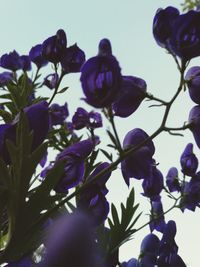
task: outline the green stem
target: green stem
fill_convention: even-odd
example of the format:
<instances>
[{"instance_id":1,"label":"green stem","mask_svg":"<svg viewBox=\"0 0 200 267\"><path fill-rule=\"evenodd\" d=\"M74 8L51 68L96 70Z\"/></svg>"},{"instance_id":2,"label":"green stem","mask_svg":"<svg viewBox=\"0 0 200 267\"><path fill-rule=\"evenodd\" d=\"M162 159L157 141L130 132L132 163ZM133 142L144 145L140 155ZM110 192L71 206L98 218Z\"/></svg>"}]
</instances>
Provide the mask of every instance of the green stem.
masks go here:
<instances>
[{"instance_id":1,"label":"green stem","mask_svg":"<svg viewBox=\"0 0 200 267\"><path fill-rule=\"evenodd\" d=\"M62 80L65 74L64 72L61 72L61 74L58 81L53 94L49 101L49 105L48 103L49 107L50 105L54 99L56 95L58 92L59 87ZM57 73L57 68L55 67L56 75Z\"/></svg>"}]
</instances>

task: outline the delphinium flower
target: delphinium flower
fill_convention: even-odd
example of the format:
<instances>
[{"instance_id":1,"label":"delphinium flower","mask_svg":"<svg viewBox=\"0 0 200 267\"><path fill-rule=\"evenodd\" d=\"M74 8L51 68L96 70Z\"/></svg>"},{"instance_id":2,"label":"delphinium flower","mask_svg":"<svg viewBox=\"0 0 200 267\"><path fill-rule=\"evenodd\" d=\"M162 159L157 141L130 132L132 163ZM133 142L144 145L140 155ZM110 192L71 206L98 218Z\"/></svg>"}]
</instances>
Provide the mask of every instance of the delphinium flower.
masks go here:
<instances>
[{"instance_id":1,"label":"delphinium flower","mask_svg":"<svg viewBox=\"0 0 200 267\"><path fill-rule=\"evenodd\" d=\"M123 262L121 263L121 267L138 267L138 260L134 258L131 259L127 262Z\"/></svg>"},{"instance_id":2,"label":"delphinium flower","mask_svg":"<svg viewBox=\"0 0 200 267\"><path fill-rule=\"evenodd\" d=\"M185 78L187 85L190 97L196 104L200 104L200 67L198 66L193 66L195 67L191 67L187 72L185 76Z\"/></svg>"},{"instance_id":3,"label":"delphinium flower","mask_svg":"<svg viewBox=\"0 0 200 267\"><path fill-rule=\"evenodd\" d=\"M200 13L197 11L191 10L184 14L180 15L178 10L173 7L168 7L164 9L159 9L156 14L153 21L153 31L154 37L157 42L160 46L165 47L169 52L174 54L178 56L183 60L190 60L190 59L200 55Z\"/></svg>"},{"instance_id":4,"label":"delphinium flower","mask_svg":"<svg viewBox=\"0 0 200 267\"><path fill-rule=\"evenodd\" d=\"M196 143L199 148L200 148L200 106L198 105L196 106L194 106L191 110L189 114L189 118L188 120L190 124L191 124L190 129L192 132Z\"/></svg>"},{"instance_id":5,"label":"delphinium flower","mask_svg":"<svg viewBox=\"0 0 200 267\"><path fill-rule=\"evenodd\" d=\"M156 230L162 233L163 233L165 226L165 221L163 213L163 208L161 200L161 198L155 201L151 201L151 210L150 221L151 221L149 225L150 227L151 233L154 230Z\"/></svg>"},{"instance_id":6,"label":"delphinium flower","mask_svg":"<svg viewBox=\"0 0 200 267\"><path fill-rule=\"evenodd\" d=\"M111 175L111 172L109 172L104 175L92 183L87 186L80 194L80 197L78 203L78 208L89 214L91 217L92 222L96 225L98 225L104 222L107 217L109 210L109 204L106 199L105 196L108 192L108 191L105 185L107 181ZM96 175L109 166L109 163L105 162L97 166L95 170L93 172L88 178L86 182L90 182Z\"/></svg>"},{"instance_id":7,"label":"delphinium flower","mask_svg":"<svg viewBox=\"0 0 200 267\"><path fill-rule=\"evenodd\" d=\"M99 48L99 54L95 57L90 58L83 66L81 70L81 82L84 94L85 94L85 101L89 104L95 107L100 108L106 107L112 104L116 98L121 86L121 75L120 68L118 62L114 56L112 55L112 51L110 42L107 38L100 41Z\"/></svg>"},{"instance_id":8,"label":"delphinium flower","mask_svg":"<svg viewBox=\"0 0 200 267\"><path fill-rule=\"evenodd\" d=\"M182 170L183 173L188 176L192 176L195 175L196 172L198 167L198 160L196 156L193 152L193 144L191 143L189 143L186 147L180 159Z\"/></svg>"},{"instance_id":9,"label":"delphinium flower","mask_svg":"<svg viewBox=\"0 0 200 267\"><path fill-rule=\"evenodd\" d=\"M102 118L100 113L94 111L88 112L85 109L81 108L77 108L76 112L75 113L72 118L72 121L74 129L78 130L83 128L85 127L94 129L97 128L102 127Z\"/></svg>"},{"instance_id":10,"label":"delphinium flower","mask_svg":"<svg viewBox=\"0 0 200 267\"><path fill-rule=\"evenodd\" d=\"M155 163L152 157L154 155L155 149L154 145L152 141L153 140L148 140L145 145L141 146L141 148L130 154L126 159L122 161L121 165L122 171L123 176L127 185L129 185L129 179L131 178L142 179L148 178L151 176L152 166L156 164ZM123 147L125 150L138 145L141 143L149 137L146 132L145 132L141 129L137 128L128 132L125 137L123 143Z\"/></svg>"},{"instance_id":11,"label":"delphinium flower","mask_svg":"<svg viewBox=\"0 0 200 267\"><path fill-rule=\"evenodd\" d=\"M67 103L65 103L65 104L61 106L61 105L54 103L56 104L52 104L49 109L50 123L51 126L58 125L59 125L63 124L65 120L69 114L68 107Z\"/></svg>"},{"instance_id":12,"label":"delphinium flower","mask_svg":"<svg viewBox=\"0 0 200 267\"><path fill-rule=\"evenodd\" d=\"M47 86L49 89L55 89L55 88L57 85L59 77L57 73L52 73L54 74L50 74L46 76L44 80L43 85Z\"/></svg>"},{"instance_id":13,"label":"delphinium flower","mask_svg":"<svg viewBox=\"0 0 200 267\"><path fill-rule=\"evenodd\" d=\"M170 192L175 192L175 191L179 192L181 188L178 178L178 171L176 167L171 167L168 172L166 178L166 183L168 188Z\"/></svg>"},{"instance_id":14,"label":"delphinium flower","mask_svg":"<svg viewBox=\"0 0 200 267\"><path fill-rule=\"evenodd\" d=\"M29 52L29 57L32 62L35 63L35 64L37 67L39 69L44 66L48 64L48 61L43 57L42 52L42 46L43 45L39 44L31 48L31 50Z\"/></svg>"},{"instance_id":15,"label":"delphinium flower","mask_svg":"<svg viewBox=\"0 0 200 267\"><path fill-rule=\"evenodd\" d=\"M123 117L127 117L131 115L138 108L142 101L145 97L146 93L146 86L147 88L146 82L142 79L137 77L131 76L122 76L122 83L117 97L113 104L113 109L115 116Z\"/></svg>"},{"instance_id":16,"label":"delphinium flower","mask_svg":"<svg viewBox=\"0 0 200 267\"><path fill-rule=\"evenodd\" d=\"M5 72L0 73L0 86L2 87L6 85L11 81L12 81L14 77L13 78L13 74L14 73L10 72L5 71Z\"/></svg>"},{"instance_id":17,"label":"delphinium flower","mask_svg":"<svg viewBox=\"0 0 200 267\"><path fill-rule=\"evenodd\" d=\"M29 56L25 55L21 55L23 56L20 56L21 66L22 70L25 71L30 71L31 69L31 62Z\"/></svg>"},{"instance_id":18,"label":"delphinium flower","mask_svg":"<svg viewBox=\"0 0 200 267\"><path fill-rule=\"evenodd\" d=\"M10 54L5 54L1 56L0 61L0 66L3 68L8 69L12 71L16 71L22 68L22 64L19 54L14 50L15 51L8 53Z\"/></svg>"}]
</instances>

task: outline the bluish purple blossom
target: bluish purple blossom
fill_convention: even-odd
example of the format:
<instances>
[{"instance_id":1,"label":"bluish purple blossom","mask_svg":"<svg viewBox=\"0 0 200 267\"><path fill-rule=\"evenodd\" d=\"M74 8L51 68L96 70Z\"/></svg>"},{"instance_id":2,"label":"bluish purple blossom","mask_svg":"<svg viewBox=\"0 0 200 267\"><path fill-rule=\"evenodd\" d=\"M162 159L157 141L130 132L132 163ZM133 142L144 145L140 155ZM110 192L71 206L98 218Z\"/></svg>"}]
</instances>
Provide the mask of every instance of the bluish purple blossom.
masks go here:
<instances>
[{"instance_id":1,"label":"bluish purple blossom","mask_svg":"<svg viewBox=\"0 0 200 267\"><path fill-rule=\"evenodd\" d=\"M8 69L12 71L16 71L22 68L22 64L19 54L14 50L15 51L8 53L10 54L5 54L1 56L0 61L0 66L3 68Z\"/></svg>"},{"instance_id":2,"label":"bluish purple blossom","mask_svg":"<svg viewBox=\"0 0 200 267\"><path fill-rule=\"evenodd\" d=\"M1 87L7 85L11 80L12 82L13 77L13 73L12 72L8 72L6 71L2 73L0 73L0 85Z\"/></svg>"},{"instance_id":3,"label":"bluish purple blossom","mask_svg":"<svg viewBox=\"0 0 200 267\"><path fill-rule=\"evenodd\" d=\"M20 56L21 65L21 69L24 71L30 71L31 69L31 62L29 56L25 55L21 55L23 56Z\"/></svg>"},{"instance_id":4,"label":"bluish purple blossom","mask_svg":"<svg viewBox=\"0 0 200 267\"><path fill-rule=\"evenodd\" d=\"M44 66L48 64L48 61L43 57L42 52L42 45L40 44L37 45L31 48L30 52L29 53L29 57L32 62L35 63L35 64L37 67L39 69Z\"/></svg>"},{"instance_id":5,"label":"bluish purple blossom","mask_svg":"<svg viewBox=\"0 0 200 267\"><path fill-rule=\"evenodd\" d=\"M68 107L67 103L65 103L65 104L61 106L58 104L52 104L49 109L50 123L51 126L55 125L59 125L64 123L65 120L69 114Z\"/></svg>"},{"instance_id":6,"label":"bluish purple blossom","mask_svg":"<svg viewBox=\"0 0 200 267\"><path fill-rule=\"evenodd\" d=\"M95 107L100 108L106 107L112 104L116 98L121 86L121 75L120 68L118 62L114 56L110 55L103 55L101 54L97 56L90 58L83 66L81 70L81 82L84 94L86 95L85 101L89 104Z\"/></svg>"},{"instance_id":7,"label":"bluish purple blossom","mask_svg":"<svg viewBox=\"0 0 200 267\"><path fill-rule=\"evenodd\" d=\"M146 89L147 86L145 81L142 79L137 77L131 76L122 76L122 84L116 100L113 104L113 108L114 112L115 115L121 117L127 117L131 115L138 108L142 101L145 97Z\"/></svg>"},{"instance_id":8,"label":"bluish purple blossom","mask_svg":"<svg viewBox=\"0 0 200 267\"><path fill-rule=\"evenodd\" d=\"M168 172L166 178L166 183L168 188L170 192L175 192L175 191L179 192L181 188L178 178L178 171L176 167L171 167Z\"/></svg>"},{"instance_id":9,"label":"bluish purple blossom","mask_svg":"<svg viewBox=\"0 0 200 267\"><path fill-rule=\"evenodd\" d=\"M195 102L195 103L200 104L200 67L198 66L194 66L189 69L186 74L185 79L186 80L189 91L190 98Z\"/></svg>"},{"instance_id":10,"label":"bluish purple blossom","mask_svg":"<svg viewBox=\"0 0 200 267\"><path fill-rule=\"evenodd\" d=\"M134 258L131 259L127 262L123 262L121 263L121 267L138 267L138 260Z\"/></svg>"},{"instance_id":11,"label":"bluish purple blossom","mask_svg":"<svg viewBox=\"0 0 200 267\"><path fill-rule=\"evenodd\" d=\"M162 233L163 233L165 226L165 221L163 213L163 208L162 203L160 199L151 202L151 212L150 219L152 220L149 225L150 227L151 233L154 230L156 230Z\"/></svg>"},{"instance_id":12,"label":"bluish purple blossom","mask_svg":"<svg viewBox=\"0 0 200 267\"><path fill-rule=\"evenodd\" d=\"M50 74L45 77L43 84L49 88L50 89L54 89L57 85L59 77L57 73L52 73L54 74Z\"/></svg>"},{"instance_id":13,"label":"bluish purple blossom","mask_svg":"<svg viewBox=\"0 0 200 267\"><path fill-rule=\"evenodd\" d=\"M199 148L200 148L200 106L198 105L196 106L194 106L191 110L189 114L189 120L188 118L189 123L191 123L190 129L192 132L196 143Z\"/></svg>"},{"instance_id":14,"label":"bluish purple blossom","mask_svg":"<svg viewBox=\"0 0 200 267\"><path fill-rule=\"evenodd\" d=\"M198 160L196 156L193 152L193 144L191 143L189 143L186 147L182 155L181 156L180 161L182 169L182 172L186 175L191 176L195 175L196 172L198 167Z\"/></svg>"}]
</instances>

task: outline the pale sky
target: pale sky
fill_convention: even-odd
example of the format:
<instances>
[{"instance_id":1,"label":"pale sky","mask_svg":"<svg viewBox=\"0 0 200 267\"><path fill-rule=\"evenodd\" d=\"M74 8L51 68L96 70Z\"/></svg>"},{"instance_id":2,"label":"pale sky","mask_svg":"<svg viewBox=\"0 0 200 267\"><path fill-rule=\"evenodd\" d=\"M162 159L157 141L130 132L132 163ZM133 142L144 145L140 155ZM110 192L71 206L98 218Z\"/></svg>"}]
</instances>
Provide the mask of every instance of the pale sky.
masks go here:
<instances>
[{"instance_id":1,"label":"pale sky","mask_svg":"<svg viewBox=\"0 0 200 267\"><path fill-rule=\"evenodd\" d=\"M112 44L114 54L120 63L123 75L133 75L143 78L147 83L148 91L163 99L168 100L172 97L178 85L179 75L176 66L171 58L164 50L157 46L152 34L152 20L157 9L171 5L180 7L181 0L168 1L164 0L97 0L60 0L54 1L48 0L0 0L1 13L0 18L0 34L1 38L0 47L0 55L15 49L21 54L26 54L32 46L42 42L48 37L54 34L60 27L66 31L69 46L76 42L80 48L84 50L87 58L96 55L99 40L103 38L109 38ZM176 240L179 247L179 253L189 267L199 267L199 244L200 234L199 225L200 217L199 208L195 213L187 211L182 215L181 211L172 212L167 216L167 220L174 219L177 223L177 232ZM191 133L186 132L184 137L175 137L163 134L155 139L156 151L155 157L164 176L169 168L173 166L180 168L179 159L182 152L188 142L194 142ZM117 123L122 141L125 134L134 128L143 128L149 135L159 126L162 114L162 108L148 108L149 102L144 102L138 111L126 119L118 119ZM62 97L56 97L56 102L61 104L67 101L72 114L78 106L85 106L89 111L93 108L86 105L79 99L83 96L79 80L79 74L74 74L64 79L63 85L71 87ZM170 114L168 126L182 126L187 119L190 108L194 105L186 92L181 94ZM109 181L109 199L117 205L126 198L127 189L119 170L117 171ZM132 257L138 257L140 243L145 234L149 232L147 228L135 235L133 240L122 248L120 256L122 260L127 260ZM137 226L141 225L148 220L148 214L150 206L147 200L140 195L141 189L138 182L132 179L131 186L135 186L137 193L136 201L141 203L139 210L143 212L143 216ZM195 59L189 64L192 66L200 64L200 59ZM101 132L102 143L106 141L105 133ZM200 159L199 149L195 146L195 151ZM167 199L165 209L172 204ZM41 93L47 93L45 89Z\"/></svg>"}]
</instances>

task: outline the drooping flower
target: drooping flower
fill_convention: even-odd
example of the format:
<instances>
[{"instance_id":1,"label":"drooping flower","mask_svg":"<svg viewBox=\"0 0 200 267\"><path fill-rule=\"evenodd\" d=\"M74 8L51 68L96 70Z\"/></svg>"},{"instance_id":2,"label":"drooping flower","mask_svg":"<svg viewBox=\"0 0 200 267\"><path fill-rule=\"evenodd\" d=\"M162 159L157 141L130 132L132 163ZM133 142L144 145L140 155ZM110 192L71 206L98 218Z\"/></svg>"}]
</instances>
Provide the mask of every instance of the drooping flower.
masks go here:
<instances>
[{"instance_id":1,"label":"drooping flower","mask_svg":"<svg viewBox=\"0 0 200 267\"><path fill-rule=\"evenodd\" d=\"M152 157L155 151L155 148L153 143L152 140L149 140L137 150L130 155L122 161L121 165L122 171L123 176L127 185L129 185L129 178L143 179L147 178L151 176L152 167L155 163ZM123 148L126 149L137 146L138 145L143 142L149 137L146 132L145 132L141 129L137 128L128 132L124 139L123 144Z\"/></svg>"},{"instance_id":2,"label":"drooping flower","mask_svg":"<svg viewBox=\"0 0 200 267\"><path fill-rule=\"evenodd\" d=\"M175 192L175 191L179 192L181 188L180 185L178 178L178 171L176 167L171 167L168 172L166 178L166 183L168 188L170 192Z\"/></svg>"},{"instance_id":3,"label":"drooping flower","mask_svg":"<svg viewBox=\"0 0 200 267\"><path fill-rule=\"evenodd\" d=\"M162 233L163 233L165 226L165 221L163 213L163 208L162 203L160 199L151 202L151 212L150 219L151 221L149 225L150 227L151 233L154 230L156 230Z\"/></svg>"},{"instance_id":4,"label":"drooping flower","mask_svg":"<svg viewBox=\"0 0 200 267\"><path fill-rule=\"evenodd\" d=\"M146 82L142 79L137 77L131 76L123 76L122 79L122 84L117 98L113 105L114 114L117 116L122 117L127 117L131 115L138 108L142 101L145 97L146 89Z\"/></svg>"},{"instance_id":5,"label":"drooping flower","mask_svg":"<svg viewBox=\"0 0 200 267\"><path fill-rule=\"evenodd\" d=\"M186 147L184 151L181 156L180 161L182 169L182 171L185 175L192 176L195 174L198 167L198 160L196 156L193 152L193 144L191 143L189 143Z\"/></svg>"},{"instance_id":6,"label":"drooping flower","mask_svg":"<svg viewBox=\"0 0 200 267\"><path fill-rule=\"evenodd\" d=\"M69 114L68 107L67 103L65 103L65 104L61 106L58 104L52 104L49 109L50 123L51 126L55 125L59 125L64 123L65 120Z\"/></svg>"},{"instance_id":7,"label":"drooping flower","mask_svg":"<svg viewBox=\"0 0 200 267\"><path fill-rule=\"evenodd\" d=\"M80 78L83 90L86 97L85 101L89 104L95 107L100 108L106 107L114 102L119 91L121 86L121 74L119 65L115 57L109 54L109 55L101 53L95 57L90 58L83 66L81 70L81 78ZM101 52L101 47L100 50Z\"/></svg>"},{"instance_id":8,"label":"drooping flower","mask_svg":"<svg viewBox=\"0 0 200 267\"><path fill-rule=\"evenodd\" d=\"M22 65L20 57L18 53L14 50L15 51L8 53L10 54L5 54L1 56L0 61L0 66L3 68L8 69L12 71L16 71L22 68Z\"/></svg>"},{"instance_id":9,"label":"drooping flower","mask_svg":"<svg viewBox=\"0 0 200 267\"><path fill-rule=\"evenodd\" d=\"M42 52L42 45L40 44L37 45L31 48L31 50L29 52L29 57L32 62L35 63L35 64L37 67L39 69L44 66L48 64L48 61L43 57Z\"/></svg>"},{"instance_id":10,"label":"drooping flower","mask_svg":"<svg viewBox=\"0 0 200 267\"><path fill-rule=\"evenodd\" d=\"M191 123L190 129L192 132L196 143L199 148L200 148L200 106L198 105L196 106L194 106L191 110L189 114L189 120L188 118L189 123Z\"/></svg>"},{"instance_id":11,"label":"drooping flower","mask_svg":"<svg viewBox=\"0 0 200 267\"><path fill-rule=\"evenodd\" d=\"M49 88L50 89L54 89L57 85L59 77L57 73L52 73L54 74L50 74L45 77L44 80L43 84Z\"/></svg>"},{"instance_id":12,"label":"drooping flower","mask_svg":"<svg viewBox=\"0 0 200 267\"><path fill-rule=\"evenodd\" d=\"M185 80L186 80L189 91L190 98L195 102L195 103L200 104L200 67L198 66L193 66L195 67L191 67L187 72L185 76Z\"/></svg>"}]
</instances>

